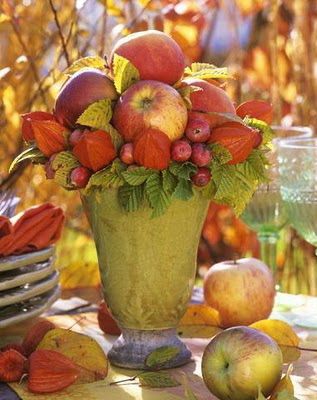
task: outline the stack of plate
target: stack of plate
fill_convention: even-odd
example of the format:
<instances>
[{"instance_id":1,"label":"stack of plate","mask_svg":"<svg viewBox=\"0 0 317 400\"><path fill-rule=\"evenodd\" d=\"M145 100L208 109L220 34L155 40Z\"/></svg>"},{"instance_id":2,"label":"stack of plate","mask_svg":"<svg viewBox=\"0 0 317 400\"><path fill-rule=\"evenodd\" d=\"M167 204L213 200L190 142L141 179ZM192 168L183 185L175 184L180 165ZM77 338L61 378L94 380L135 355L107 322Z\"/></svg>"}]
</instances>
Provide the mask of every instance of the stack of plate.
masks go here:
<instances>
[{"instance_id":1,"label":"stack of plate","mask_svg":"<svg viewBox=\"0 0 317 400\"><path fill-rule=\"evenodd\" d=\"M60 296L60 290L58 284L58 273L54 268L54 247L49 248L39 251L17 256L12 256L0 259L0 328L16 323L41 314L50 307L53 302Z\"/></svg>"}]
</instances>

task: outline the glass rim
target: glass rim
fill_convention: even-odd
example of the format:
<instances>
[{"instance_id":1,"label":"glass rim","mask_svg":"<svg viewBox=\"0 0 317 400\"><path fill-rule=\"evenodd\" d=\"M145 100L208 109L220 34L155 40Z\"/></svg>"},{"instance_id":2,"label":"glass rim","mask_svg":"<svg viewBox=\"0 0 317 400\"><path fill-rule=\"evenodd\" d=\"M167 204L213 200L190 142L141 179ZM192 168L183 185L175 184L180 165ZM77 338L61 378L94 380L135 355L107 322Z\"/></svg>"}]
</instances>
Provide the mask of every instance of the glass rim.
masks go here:
<instances>
[{"instance_id":1,"label":"glass rim","mask_svg":"<svg viewBox=\"0 0 317 400\"><path fill-rule=\"evenodd\" d=\"M301 149L317 149L317 137L311 137L309 138L285 138L281 139L278 143L278 147L286 148Z\"/></svg>"}]
</instances>

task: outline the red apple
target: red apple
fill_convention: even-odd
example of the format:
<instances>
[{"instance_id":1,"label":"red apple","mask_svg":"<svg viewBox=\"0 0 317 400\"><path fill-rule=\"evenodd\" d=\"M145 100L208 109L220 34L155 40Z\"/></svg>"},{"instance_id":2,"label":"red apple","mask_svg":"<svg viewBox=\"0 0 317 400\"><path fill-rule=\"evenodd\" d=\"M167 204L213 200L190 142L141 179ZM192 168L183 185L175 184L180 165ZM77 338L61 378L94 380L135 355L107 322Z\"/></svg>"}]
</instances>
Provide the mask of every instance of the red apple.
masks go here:
<instances>
[{"instance_id":1,"label":"red apple","mask_svg":"<svg viewBox=\"0 0 317 400\"><path fill-rule=\"evenodd\" d=\"M86 187L87 184L91 175L92 174L90 170L82 166L73 169L70 175L71 184L78 188L82 188Z\"/></svg>"},{"instance_id":2,"label":"red apple","mask_svg":"<svg viewBox=\"0 0 317 400\"><path fill-rule=\"evenodd\" d=\"M265 397L269 396L281 378L283 361L281 351L277 343L267 335L252 328L240 326L228 329L216 335L210 342L204 352L202 360L202 373L204 381L209 390L220 400L252 400L257 398L259 388Z\"/></svg>"},{"instance_id":3,"label":"red apple","mask_svg":"<svg viewBox=\"0 0 317 400\"><path fill-rule=\"evenodd\" d=\"M275 290L275 283L271 270L261 261L254 258L246 258L235 261L226 261L213 265L209 270L204 280L204 295L206 303L219 311L221 320L221 326L226 328L237 325L249 325L256 321L268 318L272 310L274 304Z\"/></svg>"},{"instance_id":4,"label":"red apple","mask_svg":"<svg viewBox=\"0 0 317 400\"><path fill-rule=\"evenodd\" d=\"M61 89L56 100L54 113L58 121L65 126L73 129L78 118L89 105L99 100L107 98L113 100L117 98L117 94L113 82L102 72L96 69L91 68L81 70L74 74L64 85Z\"/></svg>"},{"instance_id":5,"label":"red apple","mask_svg":"<svg viewBox=\"0 0 317 400\"><path fill-rule=\"evenodd\" d=\"M113 73L113 58L115 53L127 59L138 69L141 80L155 80L172 85L182 78L185 65L184 55L179 45L170 37L166 34L162 32L154 30L149 30L141 32L133 33L119 40L113 48L110 58L110 63Z\"/></svg>"},{"instance_id":6,"label":"red apple","mask_svg":"<svg viewBox=\"0 0 317 400\"><path fill-rule=\"evenodd\" d=\"M193 142L205 142L209 139L210 135L210 131L209 124L206 120L200 119L190 119L188 122L185 132L187 138Z\"/></svg>"},{"instance_id":7,"label":"red apple","mask_svg":"<svg viewBox=\"0 0 317 400\"><path fill-rule=\"evenodd\" d=\"M128 165L130 165L134 163L133 148L133 144L131 143L126 143L121 147L120 152L120 158L122 162Z\"/></svg>"},{"instance_id":8,"label":"red apple","mask_svg":"<svg viewBox=\"0 0 317 400\"><path fill-rule=\"evenodd\" d=\"M178 140L174 142L173 143L171 149L171 159L177 162L182 162L187 161L191 157L192 149L189 143L185 140Z\"/></svg>"},{"instance_id":9,"label":"red apple","mask_svg":"<svg viewBox=\"0 0 317 400\"><path fill-rule=\"evenodd\" d=\"M86 130L79 129L75 129L70 135L69 140L69 144L70 142L71 147L74 147L80 140L83 136L85 134Z\"/></svg>"},{"instance_id":10,"label":"red apple","mask_svg":"<svg viewBox=\"0 0 317 400\"><path fill-rule=\"evenodd\" d=\"M203 167L209 164L212 158L211 151L204 144L200 143L194 143L192 146L192 150L191 161L199 167Z\"/></svg>"},{"instance_id":11,"label":"red apple","mask_svg":"<svg viewBox=\"0 0 317 400\"><path fill-rule=\"evenodd\" d=\"M112 122L114 126L120 133L124 137L125 141L133 141L139 133L143 132L149 128L157 129L166 134L171 141L177 140L183 135L187 122L187 110L184 101L178 92L170 86L161 82L149 80L140 81L128 88L123 94L117 102L115 106Z\"/></svg>"},{"instance_id":12,"label":"red apple","mask_svg":"<svg viewBox=\"0 0 317 400\"><path fill-rule=\"evenodd\" d=\"M210 170L206 167L201 167L203 168L199 168L196 173L192 176L191 177L192 182L197 186L200 187L206 186L209 182L211 178L211 174Z\"/></svg>"},{"instance_id":13,"label":"red apple","mask_svg":"<svg viewBox=\"0 0 317 400\"><path fill-rule=\"evenodd\" d=\"M190 94L190 99L192 104L192 108L189 114L190 119L202 119L208 122L210 127L211 128L220 125L227 120L217 115L210 115L198 112L198 111L207 112L228 113L235 114L236 112L232 102L224 90L204 80L192 78L185 78L183 84L199 87L203 90L195 91Z\"/></svg>"}]
</instances>

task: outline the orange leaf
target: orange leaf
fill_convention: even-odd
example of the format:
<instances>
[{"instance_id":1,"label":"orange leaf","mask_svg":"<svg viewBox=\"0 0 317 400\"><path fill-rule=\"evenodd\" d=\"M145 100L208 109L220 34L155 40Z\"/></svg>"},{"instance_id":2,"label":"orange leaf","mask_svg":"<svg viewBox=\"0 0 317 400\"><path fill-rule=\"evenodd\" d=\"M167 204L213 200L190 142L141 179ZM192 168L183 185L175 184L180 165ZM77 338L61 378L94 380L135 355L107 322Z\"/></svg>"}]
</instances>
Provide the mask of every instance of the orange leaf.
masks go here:
<instances>
[{"instance_id":1,"label":"orange leaf","mask_svg":"<svg viewBox=\"0 0 317 400\"><path fill-rule=\"evenodd\" d=\"M201 325L220 326L220 319L219 312L215 309L207 305L201 304L192 304L187 307L186 312L180 321L179 325Z\"/></svg>"},{"instance_id":2,"label":"orange leaf","mask_svg":"<svg viewBox=\"0 0 317 400\"><path fill-rule=\"evenodd\" d=\"M265 101L259 100L250 100L252 101L247 101L239 105L236 110L237 115L242 118L248 116L264 121L269 124L272 123L273 115L273 108L271 104Z\"/></svg>"},{"instance_id":3,"label":"orange leaf","mask_svg":"<svg viewBox=\"0 0 317 400\"><path fill-rule=\"evenodd\" d=\"M84 133L80 140L78 142L73 149L73 153L83 166L93 170L95 172L101 169L109 164L116 156L116 152L110 135L106 132L101 130L96 131Z\"/></svg>"},{"instance_id":4,"label":"orange leaf","mask_svg":"<svg viewBox=\"0 0 317 400\"><path fill-rule=\"evenodd\" d=\"M299 339L297 335L291 326L285 322L280 320L275 320L264 320L258 321L250 325L250 327L261 331L272 337L279 345L286 346L292 346L299 347Z\"/></svg>"},{"instance_id":5,"label":"orange leaf","mask_svg":"<svg viewBox=\"0 0 317 400\"><path fill-rule=\"evenodd\" d=\"M170 150L171 142L167 135L157 129L152 128L148 128L137 136L134 145L134 158L136 163L145 167L160 170L167 168L169 164L170 158Z\"/></svg>"},{"instance_id":6,"label":"orange leaf","mask_svg":"<svg viewBox=\"0 0 317 400\"><path fill-rule=\"evenodd\" d=\"M236 164L245 161L251 152L253 148L254 142L254 132L249 128L242 125L237 124L237 126L232 125L228 126L222 126L214 129L211 134L209 141L209 143L218 143L227 149L231 154L232 158L227 164Z\"/></svg>"},{"instance_id":7,"label":"orange leaf","mask_svg":"<svg viewBox=\"0 0 317 400\"><path fill-rule=\"evenodd\" d=\"M45 156L49 157L55 153L57 153L67 148L67 142L66 138L69 132L66 128L57 122L53 120L34 120L34 119L30 121L34 134L35 139L37 146L42 152Z\"/></svg>"},{"instance_id":8,"label":"orange leaf","mask_svg":"<svg viewBox=\"0 0 317 400\"><path fill-rule=\"evenodd\" d=\"M32 112L21 115L22 121L22 135L24 140L28 142L29 141L31 141L35 139L34 135L34 131L32 127L32 121L42 121L49 120L54 121L56 117L52 114L47 112L38 111L36 112Z\"/></svg>"},{"instance_id":9,"label":"orange leaf","mask_svg":"<svg viewBox=\"0 0 317 400\"><path fill-rule=\"evenodd\" d=\"M113 318L105 302L101 302L99 306L98 315L97 315L99 327L104 333L114 335L120 335L121 331L116 322Z\"/></svg>"}]
</instances>

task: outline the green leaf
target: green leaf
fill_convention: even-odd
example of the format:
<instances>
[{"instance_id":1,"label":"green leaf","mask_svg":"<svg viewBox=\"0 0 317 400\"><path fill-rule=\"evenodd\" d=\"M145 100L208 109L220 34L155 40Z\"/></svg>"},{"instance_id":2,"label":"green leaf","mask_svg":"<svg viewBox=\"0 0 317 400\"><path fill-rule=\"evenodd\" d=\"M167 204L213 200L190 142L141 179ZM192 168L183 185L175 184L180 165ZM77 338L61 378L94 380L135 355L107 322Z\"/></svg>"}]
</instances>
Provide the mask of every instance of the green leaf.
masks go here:
<instances>
[{"instance_id":1,"label":"green leaf","mask_svg":"<svg viewBox=\"0 0 317 400\"><path fill-rule=\"evenodd\" d=\"M266 145L270 143L274 137L275 136L274 132L270 126L265 122L261 120L255 118L245 117L243 120L246 125L250 127L255 128L261 131L263 139L262 140L262 145Z\"/></svg>"},{"instance_id":2,"label":"green leaf","mask_svg":"<svg viewBox=\"0 0 317 400\"><path fill-rule=\"evenodd\" d=\"M92 128L105 130L109 126L109 122L112 117L111 99L104 99L93 103L88 106L85 110L79 117L76 122L81 125L90 127Z\"/></svg>"},{"instance_id":3,"label":"green leaf","mask_svg":"<svg viewBox=\"0 0 317 400\"><path fill-rule=\"evenodd\" d=\"M280 392L277 395L277 400L297 400L297 398L292 394L290 394L288 390L284 390Z\"/></svg>"},{"instance_id":4,"label":"green leaf","mask_svg":"<svg viewBox=\"0 0 317 400\"><path fill-rule=\"evenodd\" d=\"M67 190L72 190L76 189L72 184L70 180L70 175L71 169L65 168L60 168L55 172L54 177L54 181Z\"/></svg>"},{"instance_id":5,"label":"green leaf","mask_svg":"<svg viewBox=\"0 0 317 400\"><path fill-rule=\"evenodd\" d=\"M123 185L124 181L121 175L116 171L111 168L114 166L109 166L104 169L97 172L91 176L87 185L85 189L85 193L90 193L88 192L94 189L104 190L110 188L117 188Z\"/></svg>"},{"instance_id":6,"label":"green leaf","mask_svg":"<svg viewBox=\"0 0 317 400\"><path fill-rule=\"evenodd\" d=\"M174 162L170 165L169 170L173 175L183 179L190 179L191 175L192 175L197 172L197 166L190 162L180 163Z\"/></svg>"},{"instance_id":7,"label":"green leaf","mask_svg":"<svg viewBox=\"0 0 317 400\"><path fill-rule=\"evenodd\" d=\"M179 354L180 350L178 347L172 346L163 346L161 347L156 349L147 356L145 361L145 365L150 368L154 369L158 369L165 366L167 364L172 360Z\"/></svg>"},{"instance_id":8,"label":"green leaf","mask_svg":"<svg viewBox=\"0 0 317 400\"><path fill-rule=\"evenodd\" d=\"M63 73L69 76L70 76L74 74L80 70L84 68L93 68L101 70L106 70L106 66L105 65L106 63L104 59L98 56L90 56L82 58L81 58L76 61L68 68Z\"/></svg>"},{"instance_id":9,"label":"green leaf","mask_svg":"<svg viewBox=\"0 0 317 400\"><path fill-rule=\"evenodd\" d=\"M32 161L34 163L40 163L40 164L44 163L48 160L47 159L43 153L35 146L33 146L28 148L21 153L15 158L11 164L9 169L9 173L12 173L17 167L21 162L28 160Z\"/></svg>"},{"instance_id":10,"label":"green leaf","mask_svg":"<svg viewBox=\"0 0 317 400\"><path fill-rule=\"evenodd\" d=\"M250 200L258 185L258 184L267 182L266 171L265 167L266 163L266 159L262 151L258 149L254 149L245 162L234 165L220 164L215 160L211 165L212 178L215 185L216 191L214 197L214 199L217 203L230 205L238 215L243 211L246 205Z\"/></svg>"},{"instance_id":11,"label":"green leaf","mask_svg":"<svg viewBox=\"0 0 317 400\"><path fill-rule=\"evenodd\" d=\"M261 388L259 385L258 390L258 394L256 400L266 400L266 399L263 394L261 390Z\"/></svg>"},{"instance_id":12,"label":"green leaf","mask_svg":"<svg viewBox=\"0 0 317 400\"><path fill-rule=\"evenodd\" d=\"M188 379L185 373L183 373L183 383L184 389L185 399L190 400L198 400L198 399L194 393L189 385Z\"/></svg>"},{"instance_id":13,"label":"green leaf","mask_svg":"<svg viewBox=\"0 0 317 400\"><path fill-rule=\"evenodd\" d=\"M178 386L181 384L166 372L159 371L161 372L144 372L137 376L142 386L147 386L153 388L173 387Z\"/></svg>"},{"instance_id":14,"label":"green leaf","mask_svg":"<svg viewBox=\"0 0 317 400\"><path fill-rule=\"evenodd\" d=\"M134 83L140 79L139 73L137 69L130 61L123 57L116 54L114 54L113 62L113 66L114 82L116 89L120 94L124 92L127 89Z\"/></svg>"},{"instance_id":15,"label":"green leaf","mask_svg":"<svg viewBox=\"0 0 317 400\"><path fill-rule=\"evenodd\" d=\"M220 144L218 143L217 143L210 145L210 146L212 153L213 158L219 165L226 164L232 159L232 156L229 150Z\"/></svg>"},{"instance_id":16,"label":"green leaf","mask_svg":"<svg viewBox=\"0 0 317 400\"><path fill-rule=\"evenodd\" d=\"M171 202L171 196L166 193L163 187L163 181L161 175L158 173L154 173L147 179L145 187L145 192L149 201L150 205L153 210L152 217L156 217L162 215L166 210L169 206Z\"/></svg>"},{"instance_id":17,"label":"green leaf","mask_svg":"<svg viewBox=\"0 0 317 400\"><path fill-rule=\"evenodd\" d=\"M190 199L193 195L194 194L191 181L188 181L190 180L180 178L178 183L173 194L173 197L185 201Z\"/></svg>"},{"instance_id":18,"label":"green leaf","mask_svg":"<svg viewBox=\"0 0 317 400\"><path fill-rule=\"evenodd\" d=\"M177 177L171 173L168 169L166 169L162 171L163 184L163 188L166 193L170 195L172 195L174 192L178 182Z\"/></svg>"},{"instance_id":19,"label":"green leaf","mask_svg":"<svg viewBox=\"0 0 317 400\"><path fill-rule=\"evenodd\" d=\"M117 151L121 147L123 143L123 139L119 132L109 123L104 125L103 130L110 134L112 141L113 144Z\"/></svg>"},{"instance_id":20,"label":"green leaf","mask_svg":"<svg viewBox=\"0 0 317 400\"><path fill-rule=\"evenodd\" d=\"M211 64L203 63L193 63L190 67L186 67L184 73L194 78L201 79L225 79L230 78L233 76L228 72L228 68L224 67L223 68L219 68Z\"/></svg>"},{"instance_id":21,"label":"green leaf","mask_svg":"<svg viewBox=\"0 0 317 400\"><path fill-rule=\"evenodd\" d=\"M55 171L61 168L68 170L68 171L80 165L79 161L76 159L72 152L68 151L62 151L55 156L52 163L52 167Z\"/></svg>"},{"instance_id":22,"label":"green leaf","mask_svg":"<svg viewBox=\"0 0 317 400\"><path fill-rule=\"evenodd\" d=\"M183 99L188 110L192 108L192 104L190 98L191 93L199 91L202 91L202 88L192 85L186 85L182 87L181 87L178 89L177 90Z\"/></svg>"},{"instance_id":23,"label":"green leaf","mask_svg":"<svg viewBox=\"0 0 317 400\"><path fill-rule=\"evenodd\" d=\"M143 185L136 186L132 186L126 183L127 184L125 184L119 188L119 200L122 207L128 212L135 211L140 208L141 205L143 201L144 195L144 189Z\"/></svg>"},{"instance_id":24,"label":"green leaf","mask_svg":"<svg viewBox=\"0 0 317 400\"><path fill-rule=\"evenodd\" d=\"M144 167L138 167L131 169L127 169L126 171L122 173L122 175L126 182L133 186L137 186L145 182L151 175L156 174L157 174L157 172L150 169L148 169Z\"/></svg>"}]
</instances>

